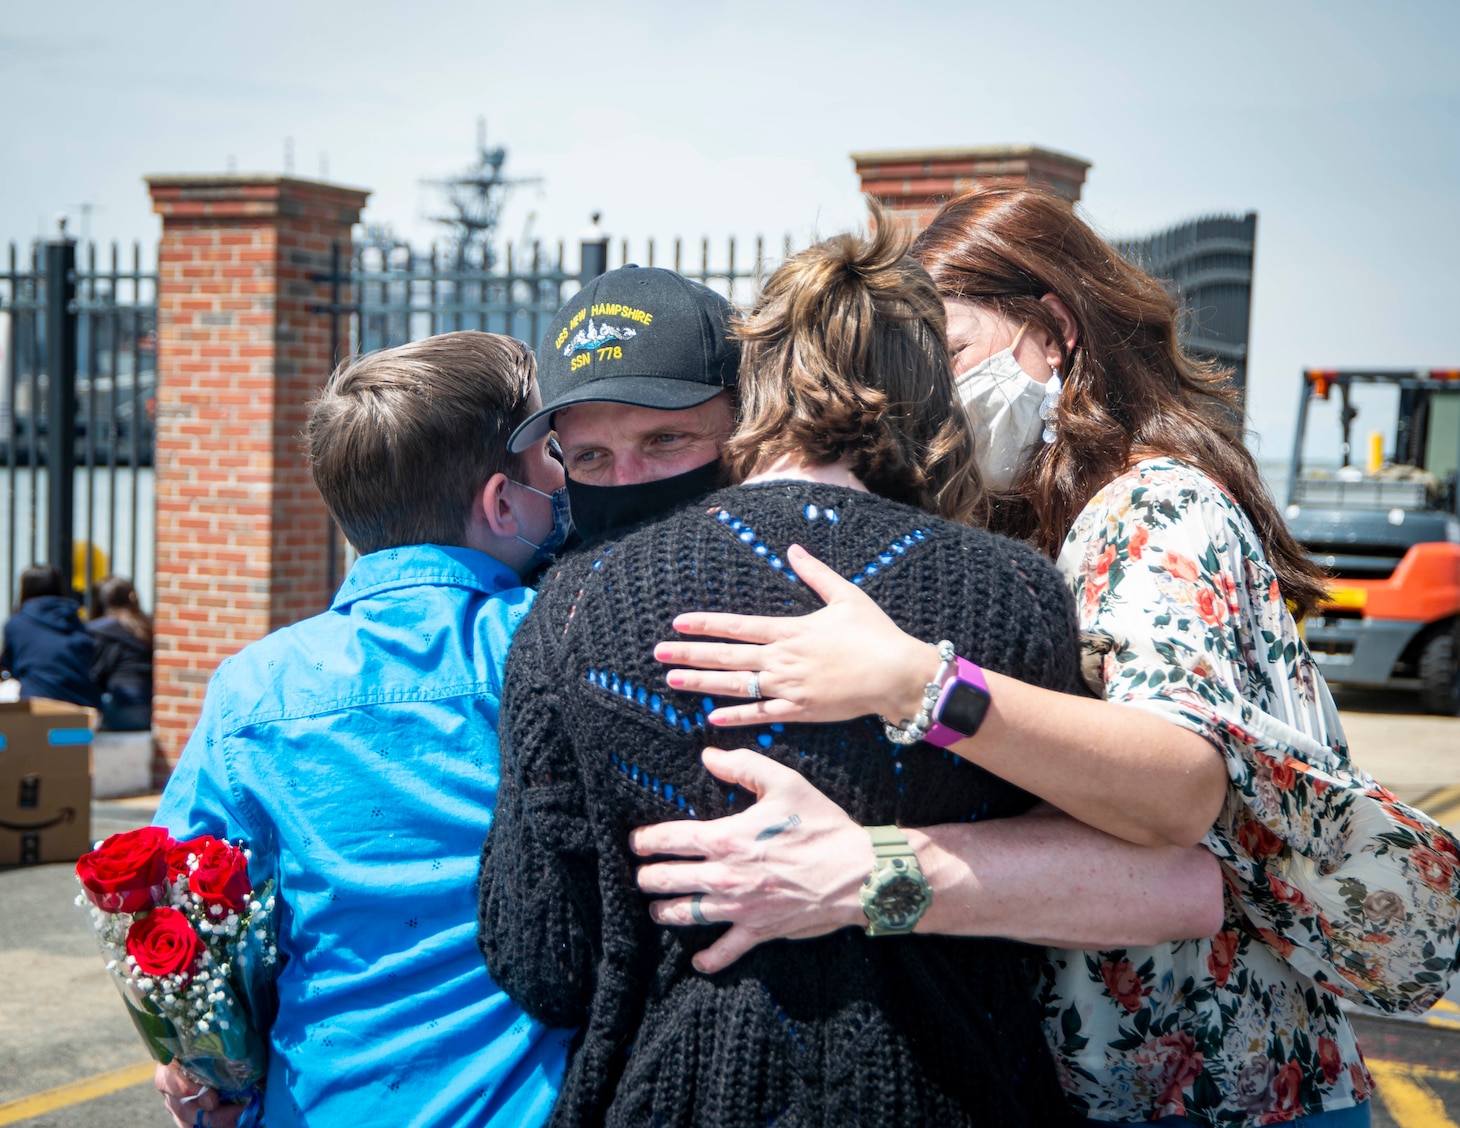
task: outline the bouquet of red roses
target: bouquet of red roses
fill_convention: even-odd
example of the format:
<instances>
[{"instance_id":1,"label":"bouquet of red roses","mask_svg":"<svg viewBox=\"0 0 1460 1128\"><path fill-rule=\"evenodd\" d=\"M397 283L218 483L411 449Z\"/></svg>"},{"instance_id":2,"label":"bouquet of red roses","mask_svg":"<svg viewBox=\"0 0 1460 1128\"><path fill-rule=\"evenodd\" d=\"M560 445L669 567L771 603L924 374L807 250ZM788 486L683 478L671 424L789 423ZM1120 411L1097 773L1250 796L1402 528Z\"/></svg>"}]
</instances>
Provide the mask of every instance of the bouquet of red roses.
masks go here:
<instances>
[{"instance_id":1,"label":"bouquet of red roses","mask_svg":"<svg viewBox=\"0 0 1460 1128\"><path fill-rule=\"evenodd\" d=\"M275 900L272 880L253 888L248 872L249 850L209 836L177 843L162 828L148 827L111 836L77 861L76 871L83 890L76 903L92 905L92 917L109 970L149 1051L163 1065L175 1060L197 1081L218 1090L224 1100L248 1102L244 1124L257 1122L267 1066L267 1033L275 1011L273 983L277 962Z\"/></svg>"}]
</instances>

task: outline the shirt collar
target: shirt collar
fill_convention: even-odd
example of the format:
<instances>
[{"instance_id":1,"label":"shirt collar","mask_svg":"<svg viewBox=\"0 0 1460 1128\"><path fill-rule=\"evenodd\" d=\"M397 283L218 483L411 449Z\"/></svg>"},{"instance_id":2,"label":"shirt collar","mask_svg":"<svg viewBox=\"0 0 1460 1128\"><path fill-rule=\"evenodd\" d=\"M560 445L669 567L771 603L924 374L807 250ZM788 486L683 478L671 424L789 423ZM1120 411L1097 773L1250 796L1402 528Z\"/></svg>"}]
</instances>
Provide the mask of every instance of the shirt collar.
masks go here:
<instances>
[{"instance_id":1,"label":"shirt collar","mask_svg":"<svg viewBox=\"0 0 1460 1128\"><path fill-rule=\"evenodd\" d=\"M496 559L478 550L461 547L422 544L385 549L359 557L332 601L331 608L337 610L363 598L396 589L427 584L468 588L490 596L504 590L522 586L522 581L514 571Z\"/></svg>"}]
</instances>

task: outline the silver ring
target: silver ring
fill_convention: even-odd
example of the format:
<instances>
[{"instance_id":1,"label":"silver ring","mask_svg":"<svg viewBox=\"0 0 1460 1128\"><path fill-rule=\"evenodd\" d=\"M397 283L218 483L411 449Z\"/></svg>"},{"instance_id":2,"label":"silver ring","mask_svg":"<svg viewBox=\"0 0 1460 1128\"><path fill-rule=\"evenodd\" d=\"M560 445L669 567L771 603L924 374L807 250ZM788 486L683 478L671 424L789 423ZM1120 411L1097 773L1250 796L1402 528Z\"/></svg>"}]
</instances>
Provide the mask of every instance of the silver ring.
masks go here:
<instances>
[{"instance_id":1,"label":"silver ring","mask_svg":"<svg viewBox=\"0 0 1460 1128\"><path fill-rule=\"evenodd\" d=\"M693 896L690 902L690 911L692 918L696 924L704 926L711 923L704 915L701 906L704 894L700 893Z\"/></svg>"},{"instance_id":2,"label":"silver ring","mask_svg":"<svg viewBox=\"0 0 1460 1128\"><path fill-rule=\"evenodd\" d=\"M747 695L751 700L758 700L762 697L760 685L760 676L758 672L751 672L748 674Z\"/></svg>"}]
</instances>

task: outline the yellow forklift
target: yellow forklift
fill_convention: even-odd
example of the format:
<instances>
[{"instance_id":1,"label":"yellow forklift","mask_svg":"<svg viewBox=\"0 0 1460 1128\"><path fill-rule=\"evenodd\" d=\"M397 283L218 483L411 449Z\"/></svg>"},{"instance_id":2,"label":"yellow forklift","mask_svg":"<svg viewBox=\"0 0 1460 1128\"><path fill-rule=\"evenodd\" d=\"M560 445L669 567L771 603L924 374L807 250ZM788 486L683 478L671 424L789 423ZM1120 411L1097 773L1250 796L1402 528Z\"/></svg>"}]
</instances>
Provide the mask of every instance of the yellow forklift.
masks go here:
<instances>
[{"instance_id":1,"label":"yellow forklift","mask_svg":"<svg viewBox=\"0 0 1460 1128\"><path fill-rule=\"evenodd\" d=\"M1332 578L1328 597L1305 623L1308 647L1331 684L1416 691L1426 712L1460 715L1460 453L1460 370L1385 371L1312 369L1304 371L1295 442L1289 470L1286 517L1291 531ZM1312 418L1310 405L1332 403L1336 391L1340 439L1337 463L1305 462L1305 441ZM1371 387L1392 395L1395 419L1391 445L1383 431L1370 431L1358 462L1353 442L1354 423L1360 413L1355 394L1361 387L1373 410Z\"/></svg>"}]
</instances>

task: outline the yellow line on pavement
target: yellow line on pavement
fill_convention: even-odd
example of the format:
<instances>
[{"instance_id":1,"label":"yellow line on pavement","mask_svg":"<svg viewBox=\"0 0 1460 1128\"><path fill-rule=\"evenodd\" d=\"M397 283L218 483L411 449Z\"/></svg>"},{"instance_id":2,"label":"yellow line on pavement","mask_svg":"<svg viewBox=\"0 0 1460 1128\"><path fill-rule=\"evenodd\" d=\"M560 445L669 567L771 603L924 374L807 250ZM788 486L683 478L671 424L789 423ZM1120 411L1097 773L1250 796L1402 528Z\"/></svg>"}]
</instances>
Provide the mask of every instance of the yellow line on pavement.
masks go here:
<instances>
[{"instance_id":1,"label":"yellow line on pavement","mask_svg":"<svg viewBox=\"0 0 1460 1128\"><path fill-rule=\"evenodd\" d=\"M1443 1070L1391 1061L1369 1060L1367 1063L1376 1083L1375 1091L1398 1128L1460 1128L1447 1114L1442 1101L1426 1081L1451 1081L1460 1079L1460 1071Z\"/></svg>"},{"instance_id":2,"label":"yellow line on pavement","mask_svg":"<svg viewBox=\"0 0 1460 1128\"><path fill-rule=\"evenodd\" d=\"M1412 804L1423 809L1425 805L1433 805L1437 806L1454 802L1460 799L1460 784L1442 786L1429 790L1414 800Z\"/></svg>"},{"instance_id":3,"label":"yellow line on pavement","mask_svg":"<svg viewBox=\"0 0 1460 1128\"><path fill-rule=\"evenodd\" d=\"M140 1084L153 1078L156 1063L149 1060L92 1076L15 1100L0 1104L0 1125L9 1125L69 1106L98 1098Z\"/></svg>"},{"instance_id":4,"label":"yellow line on pavement","mask_svg":"<svg viewBox=\"0 0 1460 1128\"><path fill-rule=\"evenodd\" d=\"M1436 1002L1423 1019L1426 1024L1433 1027L1449 1029L1460 1029L1460 1005L1446 998L1442 998Z\"/></svg>"},{"instance_id":5,"label":"yellow line on pavement","mask_svg":"<svg viewBox=\"0 0 1460 1128\"><path fill-rule=\"evenodd\" d=\"M1423 812L1442 825L1450 825L1460 814L1460 785L1451 785L1433 790L1418 798L1412 805Z\"/></svg>"}]
</instances>

